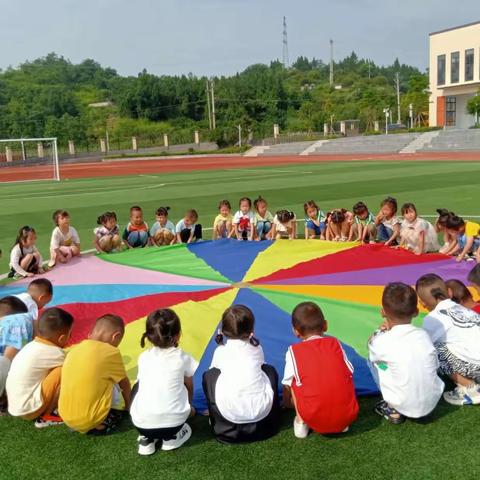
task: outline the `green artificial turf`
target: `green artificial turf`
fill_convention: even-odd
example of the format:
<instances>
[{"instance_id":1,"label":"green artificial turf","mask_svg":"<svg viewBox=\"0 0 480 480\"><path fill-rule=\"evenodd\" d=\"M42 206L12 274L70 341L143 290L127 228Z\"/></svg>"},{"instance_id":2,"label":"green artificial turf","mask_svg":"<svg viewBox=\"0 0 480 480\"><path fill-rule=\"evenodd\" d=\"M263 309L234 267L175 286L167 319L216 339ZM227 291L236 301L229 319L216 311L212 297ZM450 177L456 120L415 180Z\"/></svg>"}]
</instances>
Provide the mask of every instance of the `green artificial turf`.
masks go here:
<instances>
[{"instance_id":1,"label":"green artificial turf","mask_svg":"<svg viewBox=\"0 0 480 480\"><path fill-rule=\"evenodd\" d=\"M219 444L211 438L206 417L197 417L192 421L193 437L183 448L173 452L159 452L146 459L136 454L136 432L127 422L119 432L107 438L92 438L73 433L65 427L36 430L30 422L0 416L0 479L151 479L316 479L410 479L477 478L480 471L478 456L480 410L476 407L454 408L441 401L430 423L422 424L409 421L399 426L390 425L371 411L378 398L361 398L360 418L343 437L326 437L311 435L305 440L294 439L291 412L286 412L280 433L270 440L252 445L228 446ZM220 199L229 198L235 210L239 197L263 195L268 201L270 210L292 208L301 219L304 200L315 199L323 210L339 207L351 208L356 201L363 200L376 212L383 196L397 196L399 204L413 200L421 214L434 215L436 208L447 207L460 214L475 215L480 213L478 202L479 162L400 162L394 161L308 164L154 175L0 185L0 247L5 252L0 264L0 272L7 271L8 255L19 227L28 223L38 230L38 245L46 258L52 227L51 214L56 208L68 209L82 240L82 249L92 248L92 232L98 215L107 210L116 210L121 226L128 222L128 208L139 203L144 209L146 221L153 222L155 209L162 205L171 206L171 221L179 221L184 210L194 207L199 211L201 224L210 227Z\"/></svg>"}]
</instances>

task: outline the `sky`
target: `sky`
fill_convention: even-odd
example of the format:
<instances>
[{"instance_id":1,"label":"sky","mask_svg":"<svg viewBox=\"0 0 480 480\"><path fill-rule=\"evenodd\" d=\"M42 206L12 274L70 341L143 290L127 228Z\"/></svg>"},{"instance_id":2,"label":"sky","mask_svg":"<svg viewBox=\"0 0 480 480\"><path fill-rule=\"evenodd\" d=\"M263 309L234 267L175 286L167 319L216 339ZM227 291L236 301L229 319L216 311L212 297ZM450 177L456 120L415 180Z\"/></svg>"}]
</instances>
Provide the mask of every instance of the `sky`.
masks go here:
<instances>
[{"instance_id":1,"label":"sky","mask_svg":"<svg viewBox=\"0 0 480 480\"><path fill-rule=\"evenodd\" d=\"M37 0L0 0L0 70L54 52L76 63L88 58L115 69L122 75L136 75L144 69L155 74L232 75L255 63L265 63L282 58L283 15L287 17L289 56L291 62L301 55L329 61L329 39L334 39L334 57L340 59L355 51L360 58L368 58L381 65L389 65L398 57L400 61L425 70L428 63L428 33L480 20L479 0L461 0L457 3L449 0L354 0Z\"/></svg>"}]
</instances>

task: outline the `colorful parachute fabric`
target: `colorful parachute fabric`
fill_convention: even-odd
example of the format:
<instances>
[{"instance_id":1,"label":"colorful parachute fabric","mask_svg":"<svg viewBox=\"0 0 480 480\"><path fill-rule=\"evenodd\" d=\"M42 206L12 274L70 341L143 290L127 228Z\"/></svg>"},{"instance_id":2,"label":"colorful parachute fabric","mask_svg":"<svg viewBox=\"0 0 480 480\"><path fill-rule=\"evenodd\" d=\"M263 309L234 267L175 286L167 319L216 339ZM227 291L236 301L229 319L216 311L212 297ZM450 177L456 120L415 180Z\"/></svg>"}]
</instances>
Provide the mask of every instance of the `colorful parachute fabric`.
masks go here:
<instances>
[{"instance_id":1,"label":"colorful parachute fabric","mask_svg":"<svg viewBox=\"0 0 480 480\"><path fill-rule=\"evenodd\" d=\"M465 282L471 264L460 264L442 255L433 254L417 256L403 250L396 250L377 245L296 240L290 241L239 242L235 240L218 240L186 245L132 250L113 255L87 256L73 260L70 264L56 267L46 275L54 285L53 305L60 306L73 314L76 320L71 342L75 343L86 337L97 317L108 312L122 316L127 324L125 337L120 347L131 379L135 379L138 356L141 352L140 339L145 327L145 317L153 310L164 307L174 308L182 322L181 347L201 362L195 378L195 406L205 408L200 376L208 368L216 345L214 339L223 311L232 304L245 304L253 310L256 319L255 334L261 341L267 362L273 364L282 376L286 349L296 340L292 333L290 313L298 302L312 300L320 305L328 321L328 333L339 338L355 368L354 378L358 395L378 392L366 364L368 337L381 322L380 309L383 287L387 282L400 281L412 284L424 273L434 272L445 278L457 278ZM0 288L0 296L23 291L30 280L26 279Z\"/></svg>"}]
</instances>

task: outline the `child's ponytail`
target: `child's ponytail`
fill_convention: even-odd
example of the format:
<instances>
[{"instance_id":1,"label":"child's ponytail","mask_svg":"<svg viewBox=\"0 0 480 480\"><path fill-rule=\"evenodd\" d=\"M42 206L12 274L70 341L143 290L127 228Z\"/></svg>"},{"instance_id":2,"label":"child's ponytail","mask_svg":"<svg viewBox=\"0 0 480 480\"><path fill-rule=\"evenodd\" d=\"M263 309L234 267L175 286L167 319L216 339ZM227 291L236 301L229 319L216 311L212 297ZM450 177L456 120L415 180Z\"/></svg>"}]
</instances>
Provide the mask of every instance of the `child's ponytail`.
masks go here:
<instances>
[{"instance_id":1,"label":"child's ponytail","mask_svg":"<svg viewBox=\"0 0 480 480\"><path fill-rule=\"evenodd\" d=\"M260 341L251 333L249 337L249 342L252 346L257 347L260 345Z\"/></svg>"}]
</instances>

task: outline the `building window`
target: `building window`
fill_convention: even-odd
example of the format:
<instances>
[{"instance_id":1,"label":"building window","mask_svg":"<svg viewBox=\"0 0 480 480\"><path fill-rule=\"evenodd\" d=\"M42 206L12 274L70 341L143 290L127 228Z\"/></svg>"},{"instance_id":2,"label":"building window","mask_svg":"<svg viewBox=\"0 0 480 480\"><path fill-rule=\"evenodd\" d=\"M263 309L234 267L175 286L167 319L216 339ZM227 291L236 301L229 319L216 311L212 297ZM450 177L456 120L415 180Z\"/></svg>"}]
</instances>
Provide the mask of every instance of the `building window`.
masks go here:
<instances>
[{"instance_id":1,"label":"building window","mask_svg":"<svg viewBox=\"0 0 480 480\"><path fill-rule=\"evenodd\" d=\"M446 69L445 70L446 62L446 55L439 55L437 58L437 85L445 85Z\"/></svg>"},{"instance_id":2,"label":"building window","mask_svg":"<svg viewBox=\"0 0 480 480\"><path fill-rule=\"evenodd\" d=\"M451 77L450 81L453 85L453 83L458 83L459 81L459 67L460 53L458 52L452 52L451 55Z\"/></svg>"},{"instance_id":3,"label":"building window","mask_svg":"<svg viewBox=\"0 0 480 480\"><path fill-rule=\"evenodd\" d=\"M455 126L456 124L456 97L452 96L448 96L447 98L446 96L446 126Z\"/></svg>"},{"instance_id":4,"label":"building window","mask_svg":"<svg viewBox=\"0 0 480 480\"><path fill-rule=\"evenodd\" d=\"M474 49L469 49L465 51L465 81L472 81L474 78Z\"/></svg>"}]
</instances>

